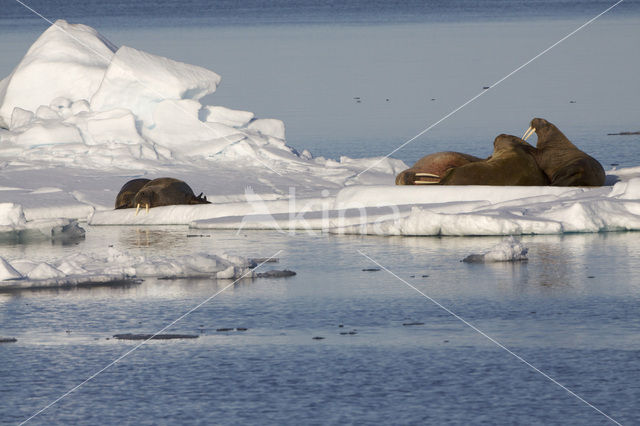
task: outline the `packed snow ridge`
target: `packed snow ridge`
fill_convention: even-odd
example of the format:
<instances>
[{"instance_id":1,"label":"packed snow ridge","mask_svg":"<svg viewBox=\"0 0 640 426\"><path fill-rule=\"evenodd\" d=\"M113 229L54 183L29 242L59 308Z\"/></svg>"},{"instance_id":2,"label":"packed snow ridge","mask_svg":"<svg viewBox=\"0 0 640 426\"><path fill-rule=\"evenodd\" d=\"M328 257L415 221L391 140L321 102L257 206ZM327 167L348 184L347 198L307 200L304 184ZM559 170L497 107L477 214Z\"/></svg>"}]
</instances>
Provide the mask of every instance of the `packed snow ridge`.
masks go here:
<instances>
[{"instance_id":1,"label":"packed snow ridge","mask_svg":"<svg viewBox=\"0 0 640 426\"><path fill-rule=\"evenodd\" d=\"M386 158L338 159L315 158L307 151L300 153L286 144L284 125L281 120L258 118L251 112L234 110L218 105L203 105L200 100L217 89L221 77L212 71L124 46L115 46L91 27L59 21L46 30L34 43L11 74L0 82L0 203L0 231L19 233L38 228L49 234L61 226L77 227L71 220L87 221L91 225L143 225L176 224L202 228L264 229L388 235L501 235L640 230L640 167L609 171L606 187L594 188L443 186L403 187L394 185L395 175L408 167L402 161ZM136 216L134 209L112 210L119 188L130 179L144 177L152 179L167 176L185 180L197 194L203 191L212 205L158 207Z\"/></svg>"}]
</instances>

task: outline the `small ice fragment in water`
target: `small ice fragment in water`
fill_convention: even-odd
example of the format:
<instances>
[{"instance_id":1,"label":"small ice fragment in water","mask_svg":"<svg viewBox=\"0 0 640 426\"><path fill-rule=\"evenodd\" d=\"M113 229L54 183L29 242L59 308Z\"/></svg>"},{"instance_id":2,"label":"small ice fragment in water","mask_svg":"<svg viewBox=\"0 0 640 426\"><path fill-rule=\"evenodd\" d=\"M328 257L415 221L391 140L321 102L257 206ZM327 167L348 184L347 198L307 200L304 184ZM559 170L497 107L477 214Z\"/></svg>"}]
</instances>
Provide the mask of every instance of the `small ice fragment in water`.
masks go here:
<instances>
[{"instance_id":1,"label":"small ice fragment in water","mask_svg":"<svg viewBox=\"0 0 640 426\"><path fill-rule=\"evenodd\" d=\"M518 261L527 260L528 248L524 247L520 241L511 236L510 236L495 246L489 251L483 254L472 254L464 258L462 261L466 263L477 263L500 262Z\"/></svg>"},{"instance_id":2,"label":"small ice fragment in water","mask_svg":"<svg viewBox=\"0 0 640 426\"><path fill-rule=\"evenodd\" d=\"M296 275L296 272L286 269L282 270L274 270L258 273L255 275L259 278L280 278L294 276Z\"/></svg>"},{"instance_id":3,"label":"small ice fragment in water","mask_svg":"<svg viewBox=\"0 0 640 426\"><path fill-rule=\"evenodd\" d=\"M157 340L183 339L191 339L198 338L198 335L180 334L137 334L128 333L124 334L119 334L113 335L114 338L120 340L150 340L148 339Z\"/></svg>"}]
</instances>

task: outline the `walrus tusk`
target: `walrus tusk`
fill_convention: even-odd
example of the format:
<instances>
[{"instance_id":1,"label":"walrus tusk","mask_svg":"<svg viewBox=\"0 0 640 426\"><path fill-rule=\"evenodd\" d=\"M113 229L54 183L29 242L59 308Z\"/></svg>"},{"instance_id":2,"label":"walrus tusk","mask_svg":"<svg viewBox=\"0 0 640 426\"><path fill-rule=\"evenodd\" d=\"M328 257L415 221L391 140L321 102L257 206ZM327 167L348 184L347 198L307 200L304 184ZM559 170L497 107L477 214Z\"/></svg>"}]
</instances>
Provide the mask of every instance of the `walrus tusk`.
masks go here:
<instances>
[{"instance_id":1,"label":"walrus tusk","mask_svg":"<svg viewBox=\"0 0 640 426\"><path fill-rule=\"evenodd\" d=\"M415 173L414 177L428 177L439 178L440 176L434 174L426 173Z\"/></svg>"},{"instance_id":2,"label":"walrus tusk","mask_svg":"<svg viewBox=\"0 0 640 426\"><path fill-rule=\"evenodd\" d=\"M147 203L145 204L146 214L150 213L149 212L149 204Z\"/></svg>"},{"instance_id":3,"label":"walrus tusk","mask_svg":"<svg viewBox=\"0 0 640 426\"><path fill-rule=\"evenodd\" d=\"M140 203L138 203L136 208L136 212L135 215L137 216L139 212L140 207Z\"/></svg>"},{"instance_id":4,"label":"walrus tusk","mask_svg":"<svg viewBox=\"0 0 640 426\"><path fill-rule=\"evenodd\" d=\"M437 184L440 182L426 181L414 181L414 184L417 185L426 185Z\"/></svg>"},{"instance_id":5,"label":"walrus tusk","mask_svg":"<svg viewBox=\"0 0 640 426\"><path fill-rule=\"evenodd\" d=\"M525 133L522 138L522 139L526 141L536 130L536 129L530 126Z\"/></svg>"}]
</instances>

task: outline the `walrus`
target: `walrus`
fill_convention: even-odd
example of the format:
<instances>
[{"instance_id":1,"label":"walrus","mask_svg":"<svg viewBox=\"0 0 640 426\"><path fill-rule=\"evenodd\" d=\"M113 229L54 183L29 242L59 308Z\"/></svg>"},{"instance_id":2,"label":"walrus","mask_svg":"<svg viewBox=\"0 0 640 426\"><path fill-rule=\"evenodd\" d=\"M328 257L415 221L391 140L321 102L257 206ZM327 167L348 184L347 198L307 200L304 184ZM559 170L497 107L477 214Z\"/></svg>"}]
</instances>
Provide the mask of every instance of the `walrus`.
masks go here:
<instances>
[{"instance_id":1,"label":"walrus","mask_svg":"<svg viewBox=\"0 0 640 426\"><path fill-rule=\"evenodd\" d=\"M471 155L457 152L446 151L432 154L423 157L419 160L410 168L398 174L395 181L396 185L408 185L437 184L442 176L450 169L474 162L482 161L482 159Z\"/></svg>"},{"instance_id":2,"label":"walrus","mask_svg":"<svg viewBox=\"0 0 640 426\"><path fill-rule=\"evenodd\" d=\"M191 188L183 181L173 178L164 177L152 180L143 186L137 193L134 198L134 203L136 207L136 215L141 207L139 206L144 206L148 213L149 208L161 206L188 204L186 205L199 204L210 204L202 194L196 196Z\"/></svg>"},{"instance_id":3,"label":"walrus","mask_svg":"<svg viewBox=\"0 0 640 426\"><path fill-rule=\"evenodd\" d=\"M131 208L135 207L134 198L138 191L146 184L151 181L150 179L138 178L129 181L123 185L118 194L115 201L115 209L120 209Z\"/></svg>"},{"instance_id":4,"label":"walrus","mask_svg":"<svg viewBox=\"0 0 640 426\"><path fill-rule=\"evenodd\" d=\"M494 150L491 156L486 160L474 162L448 170L438 184L443 185L484 185L543 186L549 184L549 180L545 174L538 165L535 159L536 148L530 145L520 138L511 135L501 134L494 139Z\"/></svg>"},{"instance_id":5,"label":"walrus","mask_svg":"<svg viewBox=\"0 0 640 426\"><path fill-rule=\"evenodd\" d=\"M602 186L605 182L605 172L601 164L596 160L576 147L555 125L542 118L534 118L523 137L524 141L535 132L537 136L535 159L538 165L548 177L552 186Z\"/></svg>"}]
</instances>

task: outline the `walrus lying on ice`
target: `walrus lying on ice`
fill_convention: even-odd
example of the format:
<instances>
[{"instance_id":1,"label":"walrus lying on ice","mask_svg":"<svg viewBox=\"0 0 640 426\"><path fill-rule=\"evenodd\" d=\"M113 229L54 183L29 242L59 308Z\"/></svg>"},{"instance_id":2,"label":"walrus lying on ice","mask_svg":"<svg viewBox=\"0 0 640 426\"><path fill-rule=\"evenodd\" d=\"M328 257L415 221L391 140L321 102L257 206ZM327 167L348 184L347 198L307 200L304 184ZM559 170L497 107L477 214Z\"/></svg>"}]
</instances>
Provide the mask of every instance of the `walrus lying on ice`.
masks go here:
<instances>
[{"instance_id":1,"label":"walrus lying on ice","mask_svg":"<svg viewBox=\"0 0 640 426\"><path fill-rule=\"evenodd\" d=\"M522 139L508 135L499 135L494 142L494 154L485 160L465 154L454 152L442 152L428 155L419 160L414 166L400 173L396 178L396 185L442 184L447 185L542 185L565 186L602 186L605 181L605 172L599 162L573 145L556 126L541 118L534 118ZM537 147L533 147L524 141L534 132L538 135Z\"/></svg>"},{"instance_id":2,"label":"walrus lying on ice","mask_svg":"<svg viewBox=\"0 0 640 426\"><path fill-rule=\"evenodd\" d=\"M491 156L487 159L452 168L447 171L438 183L442 185L480 185L543 186L549 184L549 179L536 163L535 156L536 149L516 136L501 134L494 139L494 150Z\"/></svg>"},{"instance_id":3,"label":"walrus lying on ice","mask_svg":"<svg viewBox=\"0 0 640 426\"><path fill-rule=\"evenodd\" d=\"M538 165L549 178L551 186L602 186L605 182L605 172L601 164L596 160L576 147L555 125L542 118L534 118L523 137L524 141L535 132L538 138L536 146L535 158Z\"/></svg>"},{"instance_id":4,"label":"walrus lying on ice","mask_svg":"<svg viewBox=\"0 0 640 426\"><path fill-rule=\"evenodd\" d=\"M142 178L131 180L124 184L120 190L116 198L115 205L115 209L131 208L135 207L134 198L138 191L151 180Z\"/></svg>"},{"instance_id":5,"label":"walrus lying on ice","mask_svg":"<svg viewBox=\"0 0 640 426\"><path fill-rule=\"evenodd\" d=\"M116 208L131 208L136 207L136 215L142 205L147 210L153 207L185 204L189 205L198 204L209 204L206 198L201 195L196 196L191 188L183 181L173 178L169 178L165 177L152 180L144 179L135 179L128 182L123 186L116 199ZM133 197L130 195L135 188L139 188Z\"/></svg>"},{"instance_id":6,"label":"walrus lying on ice","mask_svg":"<svg viewBox=\"0 0 640 426\"><path fill-rule=\"evenodd\" d=\"M473 162L482 161L482 159L471 155L457 152L446 151L432 154L426 156L417 161L412 167L398 174L395 181L397 185L409 185L436 184L449 169L465 165Z\"/></svg>"}]
</instances>

